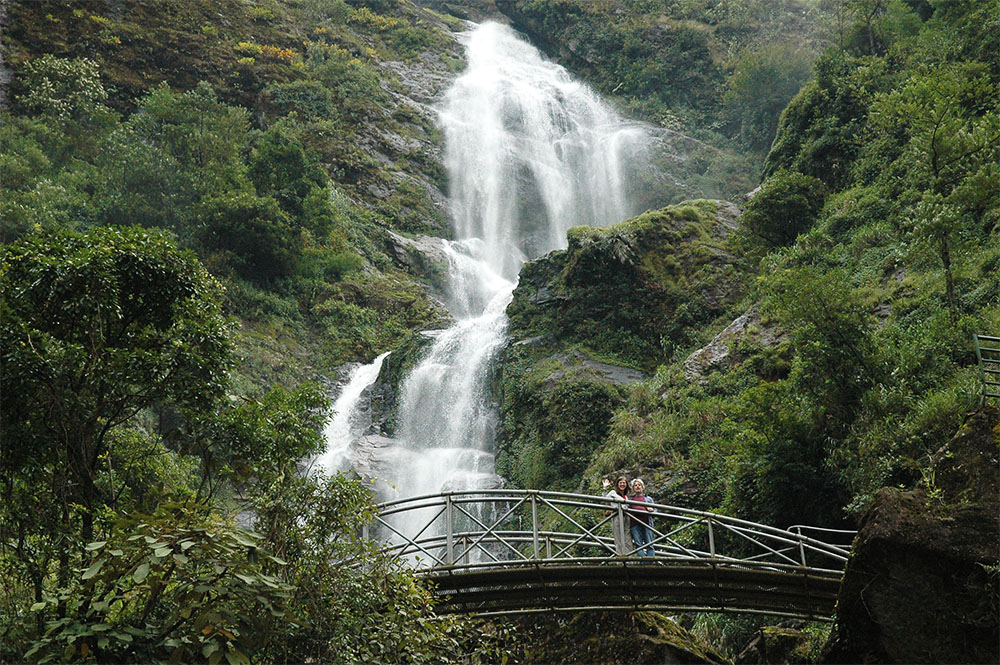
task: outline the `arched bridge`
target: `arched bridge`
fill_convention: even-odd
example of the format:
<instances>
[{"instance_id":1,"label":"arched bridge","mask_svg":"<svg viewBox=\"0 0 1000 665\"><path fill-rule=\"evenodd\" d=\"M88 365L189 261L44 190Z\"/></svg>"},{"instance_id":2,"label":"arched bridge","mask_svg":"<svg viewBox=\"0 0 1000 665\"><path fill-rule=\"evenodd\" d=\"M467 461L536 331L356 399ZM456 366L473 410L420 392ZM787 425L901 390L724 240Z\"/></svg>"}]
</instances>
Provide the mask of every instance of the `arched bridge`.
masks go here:
<instances>
[{"instance_id":1,"label":"arched bridge","mask_svg":"<svg viewBox=\"0 0 1000 665\"><path fill-rule=\"evenodd\" d=\"M661 504L644 504L654 509L653 557L641 557L629 537L630 504L608 497L529 490L472 490L417 497L380 504L372 535L383 540L383 552L405 560L424 578L432 582L442 602L439 611L497 615L552 611L653 609L667 611L750 612L830 621L853 532L798 526L783 530L722 515ZM616 554L612 529L622 526L628 549Z\"/></svg>"}]
</instances>

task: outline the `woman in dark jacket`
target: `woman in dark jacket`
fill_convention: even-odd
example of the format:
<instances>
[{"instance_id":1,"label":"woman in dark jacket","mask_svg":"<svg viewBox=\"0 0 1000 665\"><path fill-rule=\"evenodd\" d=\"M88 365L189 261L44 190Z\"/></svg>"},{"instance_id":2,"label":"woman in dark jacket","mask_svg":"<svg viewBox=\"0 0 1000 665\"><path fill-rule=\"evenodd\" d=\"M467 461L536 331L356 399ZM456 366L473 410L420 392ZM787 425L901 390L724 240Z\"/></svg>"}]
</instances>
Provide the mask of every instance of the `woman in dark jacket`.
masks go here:
<instances>
[{"instance_id":1,"label":"woman in dark jacket","mask_svg":"<svg viewBox=\"0 0 1000 665\"><path fill-rule=\"evenodd\" d=\"M632 539L637 549L638 556L655 556L654 549L651 543L653 539L653 516L654 510L652 506L644 505L653 503L653 499L644 493L644 482L637 478L632 481L632 495L629 499L630 505L630 531Z\"/></svg>"}]
</instances>

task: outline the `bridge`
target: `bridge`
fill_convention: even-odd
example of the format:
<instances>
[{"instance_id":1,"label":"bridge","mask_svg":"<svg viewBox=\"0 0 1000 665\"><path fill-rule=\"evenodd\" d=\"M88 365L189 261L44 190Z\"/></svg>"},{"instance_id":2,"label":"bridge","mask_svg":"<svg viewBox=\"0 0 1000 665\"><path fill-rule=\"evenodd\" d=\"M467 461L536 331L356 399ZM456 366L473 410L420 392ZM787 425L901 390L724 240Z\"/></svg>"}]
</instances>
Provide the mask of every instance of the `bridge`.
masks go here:
<instances>
[{"instance_id":1,"label":"bridge","mask_svg":"<svg viewBox=\"0 0 1000 665\"><path fill-rule=\"evenodd\" d=\"M796 526L784 530L718 514L659 504L644 504L654 511L653 556L640 556L628 535L630 505L610 497L530 490L469 490L410 498L379 504L376 521L365 535L381 539L383 554L401 559L432 585L442 602L437 611L488 616L558 611L605 610L652 610L682 612L745 612L831 621L841 578L855 532ZM617 554L612 529L623 527L627 550Z\"/></svg>"}]
</instances>

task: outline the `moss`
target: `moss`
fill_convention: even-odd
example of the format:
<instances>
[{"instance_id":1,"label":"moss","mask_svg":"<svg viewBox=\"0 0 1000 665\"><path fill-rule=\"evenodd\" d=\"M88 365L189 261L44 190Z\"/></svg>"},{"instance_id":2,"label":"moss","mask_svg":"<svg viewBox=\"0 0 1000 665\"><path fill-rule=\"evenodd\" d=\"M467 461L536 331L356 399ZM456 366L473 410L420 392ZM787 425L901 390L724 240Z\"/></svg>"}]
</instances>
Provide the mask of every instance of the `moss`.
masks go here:
<instances>
[{"instance_id":1,"label":"moss","mask_svg":"<svg viewBox=\"0 0 1000 665\"><path fill-rule=\"evenodd\" d=\"M579 344L616 363L650 371L672 354L673 348L690 344L691 332L716 316L734 298L738 269L732 266L724 241L728 229L721 225L717 202L701 200L649 212L607 228L574 227L568 231L569 248L526 265L508 313L514 338L550 334L564 345Z\"/></svg>"},{"instance_id":2,"label":"moss","mask_svg":"<svg viewBox=\"0 0 1000 665\"><path fill-rule=\"evenodd\" d=\"M559 615L519 620L518 626L526 637L523 662L539 664L581 662L598 664L637 663L722 663L727 662L710 647L665 615L652 612L614 613L591 612L573 615Z\"/></svg>"}]
</instances>

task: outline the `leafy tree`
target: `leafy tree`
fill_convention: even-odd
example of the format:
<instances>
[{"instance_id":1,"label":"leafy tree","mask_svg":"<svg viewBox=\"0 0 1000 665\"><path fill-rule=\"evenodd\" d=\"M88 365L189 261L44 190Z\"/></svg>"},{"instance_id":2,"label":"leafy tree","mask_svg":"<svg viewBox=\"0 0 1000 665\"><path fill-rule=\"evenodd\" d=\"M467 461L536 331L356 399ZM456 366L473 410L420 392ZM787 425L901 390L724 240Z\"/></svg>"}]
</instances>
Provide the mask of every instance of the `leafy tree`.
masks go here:
<instances>
[{"instance_id":1,"label":"leafy tree","mask_svg":"<svg viewBox=\"0 0 1000 665\"><path fill-rule=\"evenodd\" d=\"M752 51L747 51L737 56L733 71L727 80L728 89L724 97L731 120L737 127L738 136L751 149L758 152L765 152L773 141L781 112L811 75L811 60L808 53L790 44L771 44Z\"/></svg>"},{"instance_id":2,"label":"leafy tree","mask_svg":"<svg viewBox=\"0 0 1000 665\"><path fill-rule=\"evenodd\" d=\"M184 405L203 406L223 389L230 342L217 300L218 285L188 253L177 250L164 235L131 228L104 228L84 234L54 234L5 246L0 254L0 288L3 294L2 343L3 440L0 457L6 470L4 496L15 505L30 500L31 489L20 484L27 474L49 470L57 500L83 506L81 536L90 540L95 510L113 498L97 481L112 451L113 431L156 402L166 400Z\"/></svg>"},{"instance_id":3,"label":"leafy tree","mask_svg":"<svg viewBox=\"0 0 1000 665\"><path fill-rule=\"evenodd\" d=\"M82 119L91 114L107 111L103 104L107 99L107 94L101 81L98 64L89 58L66 59L47 54L28 62L25 66L16 86L15 93L19 105L26 113L46 115L64 119Z\"/></svg>"},{"instance_id":4,"label":"leafy tree","mask_svg":"<svg viewBox=\"0 0 1000 665\"><path fill-rule=\"evenodd\" d=\"M899 89L879 96L872 107L873 126L885 132L904 130L908 140L899 160L905 164L911 205L908 214L914 238L936 248L944 272L946 301L953 320L957 317L957 301L952 263L953 247L964 236L976 233L976 220L997 217L1000 206L1000 115L994 110L1000 99L1000 91L983 66L977 63L936 68L920 73Z\"/></svg>"},{"instance_id":5,"label":"leafy tree","mask_svg":"<svg viewBox=\"0 0 1000 665\"><path fill-rule=\"evenodd\" d=\"M229 268L245 279L265 285L276 278L287 276L296 269L303 239L296 235L288 216L273 198L242 192L233 192L207 199L202 203L200 212L201 224L200 243L207 251L218 253L208 259L210 265Z\"/></svg>"}]
</instances>

